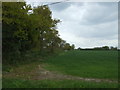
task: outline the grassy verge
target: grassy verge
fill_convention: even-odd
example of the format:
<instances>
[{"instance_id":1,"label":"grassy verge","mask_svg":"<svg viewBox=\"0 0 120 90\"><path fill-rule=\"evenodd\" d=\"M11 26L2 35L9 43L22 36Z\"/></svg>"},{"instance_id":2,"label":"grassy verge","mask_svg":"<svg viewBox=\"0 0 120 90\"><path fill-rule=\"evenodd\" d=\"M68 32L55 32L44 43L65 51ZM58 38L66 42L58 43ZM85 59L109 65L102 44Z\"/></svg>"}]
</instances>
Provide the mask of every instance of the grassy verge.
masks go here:
<instances>
[{"instance_id":1,"label":"grassy verge","mask_svg":"<svg viewBox=\"0 0 120 90\"><path fill-rule=\"evenodd\" d=\"M12 79L14 78L10 79L4 78L3 81L3 88L116 88L119 86L115 83L106 83L100 82L102 83L89 82L73 80L31 80L17 79Z\"/></svg>"}]
</instances>

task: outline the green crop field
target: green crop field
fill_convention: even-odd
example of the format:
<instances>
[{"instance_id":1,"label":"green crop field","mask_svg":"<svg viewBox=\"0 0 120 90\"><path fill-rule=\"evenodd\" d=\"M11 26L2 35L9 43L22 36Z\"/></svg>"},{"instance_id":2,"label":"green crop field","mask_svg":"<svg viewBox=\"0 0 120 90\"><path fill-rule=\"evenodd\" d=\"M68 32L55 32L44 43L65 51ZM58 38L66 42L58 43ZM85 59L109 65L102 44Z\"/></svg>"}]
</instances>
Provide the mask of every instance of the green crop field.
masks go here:
<instances>
[{"instance_id":1,"label":"green crop field","mask_svg":"<svg viewBox=\"0 0 120 90\"><path fill-rule=\"evenodd\" d=\"M58 55L56 55L44 58L44 60L40 61L38 61L27 64L20 65L16 67L10 67L12 68L8 71L10 72L3 72L3 81L2 79L3 88L63 88L61 87L68 88L117 88L118 86L117 80L118 74L118 51L96 51L90 50L92 51L88 51L72 50L74 51L69 51L61 53ZM48 71L50 72L46 74L41 72L43 72L44 70L44 72ZM78 77L81 77L82 79L81 81ZM97 82L99 80L103 80L103 81ZM86 80L87 78L91 80ZM93 79L95 80L92 81L92 78ZM37 67L40 66L42 67ZM104 80L109 80L107 81Z\"/></svg>"},{"instance_id":2,"label":"green crop field","mask_svg":"<svg viewBox=\"0 0 120 90\"><path fill-rule=\"evenodd\" d=\"M46 61L47 66L46 64L45 68L47 69L61 72L61 73L73 75L75 76L95 78L117 79L118 75L118 52L116 51L79 51L75 50L77 51L64 52L66 53L59 54L59 56L57 56L50 58L47 60Z\"/></svg>"}]
</instances>

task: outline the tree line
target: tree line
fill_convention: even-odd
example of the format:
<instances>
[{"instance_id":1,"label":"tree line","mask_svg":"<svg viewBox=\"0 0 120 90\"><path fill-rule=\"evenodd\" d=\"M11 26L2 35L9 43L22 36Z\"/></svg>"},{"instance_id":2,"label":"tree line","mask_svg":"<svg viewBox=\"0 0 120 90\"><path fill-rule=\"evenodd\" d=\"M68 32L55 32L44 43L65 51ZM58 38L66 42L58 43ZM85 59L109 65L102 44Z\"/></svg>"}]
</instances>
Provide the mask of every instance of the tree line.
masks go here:
<instances>
[{"instance_id":1,"label":"tree line","mask_svg":"<svg viewBox=\"0 0 120 90\"><path fill-rule=\"evenodd\" d=\"M32 8L31 5L28 5L24 2L3 2L2 5L2 48L3 62L6 61L10 60L23 56L28 51L34 51L32 52L38 51L41 53L39 54L46 53L55 53L56 51L65 50L71 50L75 48L74 44L71 45L61 38L57 29L57 24L61 22L59 19L53 19L52 16L52 12L48 6L39 6Z\"/></svg>"},{"instance_id":2,"label":"tree line","mask_svg":"<svg viewBox=\"0 0 120 90\"><path fill-rule=\"evenodd\" d=\"M98 47L90 48L86 48L84 49L79 47L78 50L118 50L117 47L110 46L112 47L106 46L101 46L103 47Z\"/></svg>"}]
</instances>

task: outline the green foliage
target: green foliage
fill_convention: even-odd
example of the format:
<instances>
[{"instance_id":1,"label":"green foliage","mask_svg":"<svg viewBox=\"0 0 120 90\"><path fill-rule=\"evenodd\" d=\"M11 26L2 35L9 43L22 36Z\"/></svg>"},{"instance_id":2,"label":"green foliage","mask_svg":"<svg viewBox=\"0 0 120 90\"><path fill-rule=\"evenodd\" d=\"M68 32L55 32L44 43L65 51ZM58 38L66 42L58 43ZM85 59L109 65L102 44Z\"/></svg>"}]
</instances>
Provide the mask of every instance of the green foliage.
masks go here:
<instances>
[{"instance_id":1,"label":"green foliage","mask_svg":"<svg viewBox=\"0 0 120 90\"><path fill-rule=\"evenodd\" d=\"M14 63L18 61L16 60L20 60L26 55L24 54L28 51L38 51L42 52L39 54L42 55L45 53L54 53L61 50L68 49L68 47L71 47L70 44L66 43L69 44L66 46L62 46L61 48L61 44L63 41L59 36L57 29L56 31L57 25L58 22L59 24L60 20L56 19L52 19L52 13L49 8L48 6L40 6L32 8L31 7L30 5L26 5L26 3L24 2L5 2L3 3L2 4L2 17L3 15L2 22L2 35L3 35L2 39L3 43L2 42L3 54L3 63ZM29 12L30 10L34 11L30 13ZM65 43L67 42L63 42ZM67 44L63 44L65 45Z\"/></svg>"},{"instance_id":2,"label":"green foliage","mask_svg":"<svg viewBox=\"0 0 120 90\"><path fill-rule=\"evenodd\" d=\"M16 2L6 2L2 3L2 46L3 50L2 48L3 53L2 51L3 57L3 63L6 62L4 63L8 62L13 63L12 60L13 62L16 58L16 62L19 59L21 51L19 50L22 49L24 50L23 47L24 46L23 43L26 39L27 41L27 33L25 29L26 25L26 23L25 25L28 16L27 13L29 9L30 11L30 6L28 6L24 3L26 2L20 2L22 3Z\"/></svg>"},{"instance_id":3,"label":"green foliage","mask_svg":"<svg viewBox=\"0 0 120 90\"><path fill-rule=\"evenodd\" d=\"M109 48L110 47L106 46L101 47L105 50L109 50Z\"/></svg>"}]
</instances>

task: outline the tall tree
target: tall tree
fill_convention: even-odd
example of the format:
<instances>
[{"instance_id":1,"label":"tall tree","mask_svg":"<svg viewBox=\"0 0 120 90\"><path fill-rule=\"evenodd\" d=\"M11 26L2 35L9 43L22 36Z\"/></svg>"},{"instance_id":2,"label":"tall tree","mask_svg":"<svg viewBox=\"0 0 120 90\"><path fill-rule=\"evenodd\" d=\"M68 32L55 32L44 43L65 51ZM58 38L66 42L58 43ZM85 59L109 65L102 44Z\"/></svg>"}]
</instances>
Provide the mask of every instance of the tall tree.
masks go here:
<instances>
[{"instance_id":1,"label":"tall tree","mask_svg":"<svg viewBox=\"0 0 120 90\"><path fill-rule=\"evenodd\" d=\"M28 15L27 13L29 9L30 11L30 6L27 6L25 2L3 2L2 5L2 37L3 35L2 40L2 46L3 56L4 54L6 58L7 54L12 54L12 53L16 54L19 53L19 50L24 50L23 48L24 46L23 41L26 40L27 40L27 34L25 21L26 23Z\"/></svg>"},{"instance_id":2,"label":"tall tree","mask_svg":"<svg viewBox=\"0 0 120 90\"><path fill-rule=\"evenodd\" d=\"M39 7L35 7L33 10L33 16L35 17L36 23L36 30L40 31L39 32L40 38L39 36L40 46L40 51L42 52L44 48L46 48L48 45L49 47L52 46L52 50L51 50L53 53L53 48L55 43L54 40L55 42L55 37L58 37L58 31L55 29L58 22L61 22L59 20L53 19L52 18L52 14L51 16L52 13L49 8L48 6L37 6Z\"/></svg>"},{"instance_id":3,"label":"tall tree","mask_svg":"<svg viewBox=\"0 0 120 90\"><path fill-rule=\"evenodd\" d=\"M52 13L49 8L48 6L40 6L32 8L31 7L30 5L26 5L26 3L24 2L4 2L2 5L2 16L3 16L2 20L2 24L3 28L2 33L3 37L2 38L3 44L2 42L3 54L3 59L9 59L13 60L15 57L16 55L17 61L18 57L20 57L24 55L26 51L31 50L35 51L39 51L43 54L45 50L51 52L49 53L53 53L59 49L64 50L70 50L74 48L74 45L70 46L70 44L63 40L59 37L59 33L57 29L57 25L60 21L60 20L52 18ZM32 11L30 14L29 11L32 10Z\"/></svg>"}]
</instances>

